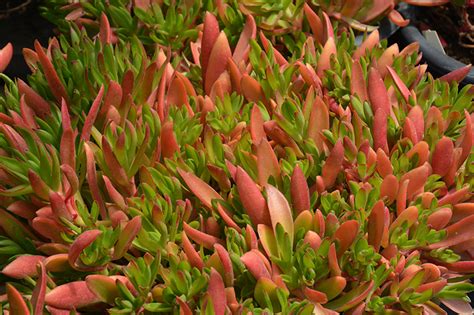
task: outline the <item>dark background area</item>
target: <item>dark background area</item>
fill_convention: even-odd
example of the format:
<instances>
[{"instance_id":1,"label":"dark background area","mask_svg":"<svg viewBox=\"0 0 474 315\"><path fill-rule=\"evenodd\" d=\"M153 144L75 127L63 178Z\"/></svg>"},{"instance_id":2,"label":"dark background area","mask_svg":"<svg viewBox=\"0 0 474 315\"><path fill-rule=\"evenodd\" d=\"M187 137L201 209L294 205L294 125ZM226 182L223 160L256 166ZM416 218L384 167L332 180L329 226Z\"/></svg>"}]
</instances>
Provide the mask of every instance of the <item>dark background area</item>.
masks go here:
<instances>
[{"instance_id":1,"label":"dark background area","mask_svg":"<svg viewBox=\"0 0 474 315\"><path fill-rule=\"evenodd\" d=\"M2 48L10 41L14 48L14 54L11 62L5 71L5 74L12 78L17 77L25 78L29 74L29 70L23 58L22 49L26 47L33 48L35 39L39 40L43 46L47 45L49 37L53 36L53 25L40 16L38 8L40 0L0 0L0 48Z\"/></svg>"}]
</instances>

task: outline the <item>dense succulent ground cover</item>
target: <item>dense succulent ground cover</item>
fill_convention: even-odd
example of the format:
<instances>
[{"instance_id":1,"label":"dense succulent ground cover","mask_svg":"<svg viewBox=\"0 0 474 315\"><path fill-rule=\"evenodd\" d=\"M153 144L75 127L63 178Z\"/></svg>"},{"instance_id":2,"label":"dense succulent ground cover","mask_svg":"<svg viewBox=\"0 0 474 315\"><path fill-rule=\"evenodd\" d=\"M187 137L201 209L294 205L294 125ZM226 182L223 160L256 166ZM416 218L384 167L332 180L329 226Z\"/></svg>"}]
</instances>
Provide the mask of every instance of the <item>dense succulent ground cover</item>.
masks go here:
<instances>
[{"instance_id":1,"label":"dense succulent ground cover","mask_svg":"<svg viewBox=\"0 0 474 315\"><path fill-rule=\"evenodd\" d=\"M356 47L353 33L345 27L333 27L327 16L302 3L301 25L290 32L268 31L260 15L234 7L236 22L230 24L217 8L205 14L201 6L191 18L166 18L170 25L159 19L155 38L130 29L120 11L97 14L96 31L72 23L61 26L65 33L45 46L23 51L32 73L27 82L0 75L7 84L0 103L0 282L6 282L6 294L0 297L4 314L110 313L115 314L250 314L364 314L442 314L441 303L458 312L470 311L467 293L474 290L469 280L474 271L474 204L472 200L473 170L473 93L470 86L460 88L457 83L467 73L465 68L435 80L426 71L414 44L403 49L380 42L376 30ZM134 1L146 10L176 14L166 2L149 7L147 1ZM174 7L189 6L192 1L181 1Z\"/></svg>"}]
</instances>

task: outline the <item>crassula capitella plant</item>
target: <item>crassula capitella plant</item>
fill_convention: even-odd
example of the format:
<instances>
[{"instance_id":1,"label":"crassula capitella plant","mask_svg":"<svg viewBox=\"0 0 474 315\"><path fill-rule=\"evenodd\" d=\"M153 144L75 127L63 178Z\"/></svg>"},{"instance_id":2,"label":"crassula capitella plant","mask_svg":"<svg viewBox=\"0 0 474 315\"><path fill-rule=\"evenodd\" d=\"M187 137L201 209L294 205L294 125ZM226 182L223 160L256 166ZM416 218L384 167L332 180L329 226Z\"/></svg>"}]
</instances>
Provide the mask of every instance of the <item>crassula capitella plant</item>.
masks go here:
<instances>
[{"instance_id":1,"label":"crassula capitella plant","mask_svg":"<svg viewBox=\"0 0 474 315\"><path fill-rule=\"evenodd\" d=\"M45 0L43 4L43 15L63 31L68 32L70 21L88 30L89 34L94 34L98 31L102 13L107 16L118 37L124 39L136 34L145 45L157 44L172 47L176 49L189 49L189 43L197 39L198 33L197 27L203 23L202 18L205 12L209 11L218 16L221 24L225 25L229 42L233 43L238 39L237 30L245 23L246 15L252 15L259 29L268 36L275 35L282 35L301 30L303 25L304 7L308 6L320 13L340 22L346 26L362 32L375 30L379 21L386 17L395 24L399 26L405 26L410 22L397 11L398 4L403 3L423 7L444 5L450 0L347 0L343 1L317 0L202 0L195 1L185 0L115 0L106 1L102 0ZM286 40L288 45L290 36Z\"/></svg>"},{"instance_id":2,"label":"crassula capitella plant","mask_svg":"<svg viewBox=\"0 0 474 315\"><path fill-rule=\"evenodd\" d=\"M227 35L216 15L206 12L196 40L187 47L145 47L136 36L122 41L103 14L97 38L91 39L73 23L68 34L51 40L46 48L36 42L34 50L24 49L25 58L32 71L27 83L0 75L6 83L4 95L0 100L0 246L1 282L6 283L6 294L0 297L3 313L16 314L160 314L443 314L442 304L457 312L471 311L467 295L474 287L468 280L474 271L473 233L474 205L472 201L473 169L472 90L457 85L466 73L464 68L435 80L427 73L414 44L403 49L378 42L378 32L371 33L358 48L351 32L337 32L326 19L306 7L302 31L291 34L301 46L293 55L274 43L283 41L278 36L267 38L250 14L236 34ZM239 39L230 46L228 35Z\"/></svg>"}]
</instances>

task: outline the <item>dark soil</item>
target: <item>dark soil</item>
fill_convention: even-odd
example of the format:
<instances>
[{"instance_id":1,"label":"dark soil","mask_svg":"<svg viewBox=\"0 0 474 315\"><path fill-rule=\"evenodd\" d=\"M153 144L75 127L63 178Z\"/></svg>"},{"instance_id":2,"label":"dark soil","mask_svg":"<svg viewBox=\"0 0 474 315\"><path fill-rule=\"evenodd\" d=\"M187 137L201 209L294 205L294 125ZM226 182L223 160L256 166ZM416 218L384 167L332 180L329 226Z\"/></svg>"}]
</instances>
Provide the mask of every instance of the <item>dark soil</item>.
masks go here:
<instances>
[{"instance_id":1,"label":"dark soil","mask_svg":"<svg viewBox=\"0 0 474 315\"><path fill-rule=\"evenodd\" d=\"M422 30L431 29L437 31L445 50L446 54L466 64L474 64L474 29L470 29L474 22L474 9L470 8L465 12L460 8L453 5L446 5L441 7L425 8L418 10L418 27Z\"/></svg>"},{"instance_id":2,"label":"dark soil","mask_svg":"<svg viewBox=\"0 0 474 315\"><path fill-rule=\"evenodd\" d=\"M40 16L38 9L39 0L0 0L0 48L2 48L10 41L14 48L14 54L11 62L4 73L12 78L17 77L24 79L30 73L29 69L24 61L22 52L23 48L33 48L35 39L39 40L43 46L47 45L49 37L53 36L53 25Z\"/></svg>"}]
</instances>

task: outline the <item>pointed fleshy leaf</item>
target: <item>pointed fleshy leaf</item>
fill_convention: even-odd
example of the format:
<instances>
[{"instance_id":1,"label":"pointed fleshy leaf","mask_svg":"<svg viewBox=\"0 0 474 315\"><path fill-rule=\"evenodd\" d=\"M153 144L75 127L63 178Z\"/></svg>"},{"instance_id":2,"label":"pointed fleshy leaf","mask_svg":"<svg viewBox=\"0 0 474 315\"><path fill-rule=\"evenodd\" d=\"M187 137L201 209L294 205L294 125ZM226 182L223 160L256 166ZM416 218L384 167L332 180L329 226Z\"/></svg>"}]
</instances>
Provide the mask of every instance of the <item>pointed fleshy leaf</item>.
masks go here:
<instances>
[{"instance_id":1,"label":"pointed fleshy leaf","mask_svg":"<svg viewBox=\"0 0 474 315\"><path fill-rule=\"evenodd\" d=\"M376 252L378 252L382 241L382 237L384 232L385 219L384 212L384 205L383 201L379 200L374 206L371 211L370 215L368 219L368 226L367 224L368 232L368 244L374 246Z\"/></svg>"},{"instance_id":2,"label":"pointed fleshy leaf","mask_svg":"<svg viewBox=\"0 0 474 315\"><path fill-rule=\"evenodd\" d=\"M252 109L250 121L250 131L253 143L256 144L260 143L260 141L264 138L266 138L266 135L263 126L264 123L262 115L260 110L258 106L254 105Z\"/></svg>"},{"instance_id":3,"label":"pointed fleshy leaf","mask_svg":"<svg viewBox=\"0 0 474 315\"><path fill-rule=\"evenodd\" d=\"M449 226L445 229L447 233L446 237L443 241L433 244L429 245L429 249L434 249L453 246L472 239L474 238L474 231L472 227L474 223L474 215L465 218Z\"/></svg>"},{"instance_id":4,"label":"pointed fleshy leaf","mask_svg":"<svg viewBox=\"0 0 474 315\"><path fill-rule=\"evenodd\" d=\"M212 302L213 306L214 314L219 315L224 315L226 310L227 301L226 299L225 288L223 280L220 274L213 268L211 268L209 283L207 291Z\"/></svg>"},{"instance_id":5,"label":"pointed fleshy leaf","mask_svg":"<svg viewBox=\"0 0 474 315\"><path fill-rule=\"evenodd\" d=\"M247 15L246 19L246 23L244 27L238 42L235 48L233 55L233 59L237 65L242 61L244 61L248 58L248 54L250 49L249 41L256 38L256 24L254 19L252 15Z\"/></svg>"},{"instance_id":6,"label":"pointed fleshy leaf","mask_svg":"<svg viewBox=\"0 0 474 315\"><path fill-rule=\"evenodd\" d=\"M7 43L4 47L0 49L0 73L4 72L4 71L8 66L13 56L13 46L11 43Z\"/></svg>"},{"instance_id":7,"label":"pointed fleshy leaf","mask_svg":"<svg viewBox=\"0 0 474 315\"><path fill-rule=\"evenodd\" d=\"M364 76L362 68L360 63L358 59L352 64L351 83L351 93L352 95L356 95L360 98L361 102L368 101L368 96L367 85Z\"/></svg>"},{"instance_id":8,"label":"pointed fleshy leaf","mask_svg":"<svg viewBox=\"0 0 474 315\"><path fill-rule=\"evenodd\" d=\"M389 98L387 90L383 81L377 69L372 67L369 71L368 78L368 94L372 109L373 113L376 113L378 109L381 109L385 112L387 116L390 115L390 107L391 107Z\"/></svg>"},{"instance_id":9,"label":"pointed fleshy leaf","mask_svg":"<svg viewBox=\"0 0 474 315\"><path fill-rule=\"evenodd\" d=\"M60 309L65 309L70 310L94 305L100 302L100 300L88 287L85 281L74 281L56 287L47 294L45 300L46 304Z\"/></svg>"},{"instance_id":10,"label":"pointed fleshy leaf","mask_svg":"<svg viewBox=\"0 0 474 315\"><path fill-rule=\"evenodd\" d=\"M260 224L264 224L270 227L271 221L269 211L268 211L265 199L256 184L248 174L239 166L237 169L236 176L235 180L238 192L242 203L254 226L258 226Z\"/></svg>"},{"instance_id":11,"label":"pointed fleshy leaf","mask_svg":"<svg viewBox=\"0 0 474 315\"><path fill-rule=\"evenodd\" d=\"M443 176L447 174L453 162L454 148L454 144L450 138L443 136L437 143L433 152L431 165L433 169L433 173Z\"/></svg>"},{"instance_id":12,"label":"pointed fleshy leaf","mask_svg":"<svg viewBox=\"0 0 474 315\"><path fill-rule=\"evenodd\" d=\"M177 151L179 155L180 150L179 145L177 142L174 132L173 127L173 122L171 121L166 121L162 126L160 139L161 141L161 152L164 158L172 158Z\"/></svg>"},{"instance_id":13,"label":"pointed fleshy leaf","mask_svg":"<svg viewBox=\"0 0 474 315\"><path fill-rule=\"evenodd\" d=\"M389 228L390 233L400 226L405 222L407 223L407 228L410 228L418 219L419 212L418 208L414 206L410 206L402 212L399 215L393 222L390 226L390 230Z\"/></svg>"},{"instance_id":14,"label":"pointed fleshy leaf","mask_svg":"<svg viewBox=\"0 0 474 315\"><path fill-rule=\"evenodd\" d=\"M380 31L376 30L372 32L369 35L356 50L353 54L353 59L357 60L364 56L365 56L367 50L370 51L377 45L378 45L380 40L379 32Z\"/></svg>"},{"instance_id":15,"label":"pointed fleshy leaf","mask_svg":"<svg viewBox=\"0 0 474 315\"><path fill-rule=\"evenodd\" d=\"M33 309L33 315L42 315L44 308L44 302L46 293L47 285L46 285L48 280L46 272L45 265L41 263L34 265L37 269L39 277L37 281L36 285L32 293L31 302Z\"/></svg>"},{"instance_id":16,"label":"pointed fleshy leaf","mask_svg":"<svg viewBox=\"0 0 474 315\"><path fill-rule=\"evenodd\" d=\"M424 119L424 115L423 111L421 107L417 105L412 108L408 114L407 118L408 117L413 125L414 129L416 132L417 141L415 143L419 141L423 140L424 134L425 123Z\"/></svg>"},{"instance_id":17,"label":"pointed fleshy leaf","mask_svg":"<svg viewBox=\"0 0 474 315\"><path fill-rule=\"evenodd\" d=\"M266 265L262 258L261 254L257 250L253 249L240 257L240 259L257 281L262 278L272 279L271 278L269 269Z\"/></svg>"},{"instance_id":18,"label":"pointed fleshy leaf","mask_svg":"<svg viewBox=\"0 0 474 315\"><path fill-rule=\"evenodd\" d=\"M241 80L240 84L241 86L242 92L247 100L250 102L254 102L256 103L260 102L267 103L263 90L260 84L256 79L252 77L247 74L243 74Z\"/></svg>"},{"instance_id":19,"label":"pointed fleshy leaf","mask_svg":"<svg viewBox=\"0 0 474 315\"><path fill-rule=\"evenodd\" d=\"M462 164L467 158L471 152L473 146L474 140L473 141L474 135L474 133L472 125L472 120L467 110L465 110L465 115L466 123L464 131L464 135L461 144L462 152L459 163Z\"/></svg>"},{"instance_id":20,"label":"pointed fleshy leaf","mask_svg":"<svg viewBox=\"0 0 474 315\"><path fill-rule=\"evenodd\" d=\"M292 174L290 183L291 187L290 189L293 208L296 212L296 213L300 213L306 210L310 210L310 197L308 185L305 177L299 165L296 165L294 169Z\"/></svg>"},{"instance_id":21,"label":"pointed fleshy leaf","mask_svg":"<svg viewBox=\"0 0 474 315\"><path fill-rule=\"evenodd\" d=\"M223 241L220 239L211 235L207 234L193 228L189 225L187 223L183 222L183 229L187 236L197 243L208 249L213 249L214 245L217 244L223 244Z\"/></svg>"},{"instance_id":22,"label":"pointed fleshy leaf","mask_svg":"<svg viewBox=\"0 0 474 315\"><path fill-rule=\"evenodd\" d=\"M370 293L374 285L373 279L372 281L359 285L336 300L335 300L326 304L325 303L325 307L331 309L341 312L348 310L356 306L364 300Z\"/></svg>"},{"instance_id":23,"label":"pointed fleshy leaf","mask_svg":"<svg viewBox=\"0 0 474 315\"><path fill-rule=\"evenodd\" d=\"M183 249L191 266L195 267L201 270L204 268L204 263L201 257L198 253L194 248L186 234L184 230L181 235Z\"/></svg>"},{"instance_id":24,"label":"pointed fleshy leaf","mask_svg":"<svg viewBox=\"0 0 474 315\"><path fill-rule=\"evenodd\" d=\"M340 225L334 234L334 239L338 240L338 248L337 252L339 257L350 247L355 240L358 234L359 230L359 223L355 220L348 220Z\"/></svg>"},{"instance_id":25,"label":"pointed fleshy leaf","mask_svg":"<svg viewBox=\"0 0 474 315\"><path fill-rule=\"evenodd\" d=\"M183 179L188 187L191 191L203 204L205 206L209 209L213 209L212 204L212 200L223 200L221 196L211 187L206 183L198 177L192 173L188 172L178 169L178 173Z\"/></svg>"},{"instance_id":26,"label":"pointed fleshy leaf","mask_svg":"<svg viewBox=\"0 0 474 315\"><path fill-rule=\"evenodd\" d=\"M331 187L335 182L342 166L344 159L344 148L341 140L338 140L331 151L324 164L322 170L322 176L324 183L326 187Z\"/></svg>"},{"instance_id":27,"label":"pointed fleshy leaf","mask_svg":"<svg viewBox=\"0 0 474 315\"><path fill-rule=\"evenodd\" d=\"M200 60L202 72L205 81L205 75L207 72L208 65L211 52L218 37L220 32L218 22L215 16L211 13L207 12L204 18L204 23L203 34L201 44L201 52L200 56L201 60Z\"/></svg>"},{"instance_id":28,"label":"pointed fleshy leaf","mask_svg":"<svg viewBox=\"0 0 474 315\"><path fill-rule=\"evenodd\" d=\"M69 256L68 258L70 265L77 269L82 270L83 268L82 263L78 262L80 256L84 249L93 243L102 233L100 230L87 230L77 237L71 245L69 249Z\"/></svg>"},{"instance_id":29,"label":"pointed fleshy leaf","mask_svg":"<svg viewBox=\"0 0 474 315\"><path fill-rule=\"evenodd\" d=\"M142 226L142 220L140 216L136 216L131 220L127 223L121 232L116 244L115 243L114 250L113 259L119 259L124 256L132 244L133 241L138 234Z\"/></svg>"},{"instance_id":30,"label":"pointed fleshy leaf","mask_svg":"<svg viewBox=\"0 0 474 315\"><path fill-rule=\"evenodd\" d=\"M25 301L20 293L15 287L10 284L6 284L6 289L7 297L9 304L9 314L12 315L30 315L30 311Z\"/></svg>"},{"instance_id":31,"label":"pointed fleshy leaf","mask_svg":"<svg viewBox=\"0 0 474 315\"><path fill-rule=\"evenodd\" d=\"M335 42L333 37L330 37L326 42L322 50L318 60L317 67L317 75L322 78L325 74L325 71L330 69L331 67L331 56L336 55L337 55L337 50Z\"/></svg>"},{"instance_id":32,"label":"pointed fleshy leaf","mask_svg":"<svg viewBox=\"0 0 474 315\"><path fill-rule=\"evenodd\" d=\"M267 198L268 208L270 215L271 220L274 233L276 233L277 229L277 225L280 224L288 235L290 239L291 244L293 244L294 234L294 227L292 213L290 207L286 198L278 189L271 185L267 184L265 187L267 194Z\"/></svg>"},{"instance_id":33,"label":"pointed fleshy leaf","mask_svg":"<svg viewBox=\"0 0 474 315\"><path fill-rule=\"evenodd\" d=\"M324 44L324 30L322 22L320 18L311 8L306 2L304 5L304 9L305 15L307 19L313 34L313 35L319 44Z\"/></svg>"},{"instance_id":34,"label":"pointed fleshy leaf","mask_svg":"<svg viewBox=\"0 0 474 315\"><path fill-rule=\"evenodd\" d=\"M409 159L412 159L416 154L417 156L418 162L418 166L420 166L424 164L424 163L428 161L430 153L429 150L429 145L425 141L421 141L417 143L416 143L406 154Z\"/></svg>"},{"instance_id":35,"label":"pointed fleshy leaf","mask_svg":"<svg viewBox=\"0 0 474 315\"><path fill-rule=\"evenodd\" d=\"M98 184L97 180L96 165L95 161L94 154L88 143L84 143L84 149L86 157L86 178L89 185L92 196L95 202L98 204L100 212L102 218L107 218L107 211L105 207L105 204L102 198Z\"/></svg>"},{"instance_id":36,"label":"pointed fleshy leaf","mask_svg":"<svg viewBox=\"0 0 474 315\"><path fill-rule=\"evenodd\" d=\"M380 148L378 148L376 154L377 152L377 163L376 168L378 173L384 178L388 176L389 175L393 174L393 168L390 160L385 152Z\"/></svg>"},{"instance_id":37,"label":"pointed fleshy leaf","mask_svg":"<svg viewBox=\"0 0 474 315\"><path fill-rule=\"evenodd\" d=\"M217 38L212 49L211 53L210 53L206 72L205 73L205 92L209 95L212 87L214 83L224 71L226 71L229 58L232 56L230 47L226 36L224 32L221 32Z\"/></svg>"},{"instance_id":38,"label":"pointed fleshy leaf","mask_svg":"<svg viewBox=\"0 0 474 315\"><path fill-rule=\"evenodd\" d=\"M303 290L304 294L308 300L312 302L313 303L319 303L323 304L327 303L328 299L325 293L306 287Z\"/></svg>"},{"instance_id":39,"label":"pointed fleshy leaf","mask_svg":"<svg viewBox=\"0 0 474 315\"><path fill-rule=\"evenodd\" d=\"M324 148L324 137L322 133L325 130L329 129L329 123L330 125L329 116L329 110L327 105L320 96L316 96L315 100L312 106L309 119L307 132L308 138L312 139L319 151L319 152L323 152Z\"/></svg>"},{"instance_id":40,"label":"pointed fleshy leaf","mask_svg":"<svg viewBox=\"0 0 474 315\"><path fill-rule=\"evenodd\" d=\"M266 185L270 176L272 176L277 182L281 180L280 177L280 167L276 156L271 146L267 140L264 137L256 147L257 162L258 176L259 183L262 187Z\"/></svg>"},{"instance_id":41,"label":"pointed fleshy leaf","mask_svg":"<svg viewBox=\"0 0 474 315\"><path fill-rule=\"evenodd\" d=\"M406 180L410 180L407 188L407 196L410 200L419 190L423 188L428 178L432 172L431 166L427 162L421 166L411 170L403 175L399 181L403 183Z\"/></svg>"},{"instance_id":42,"label":"pointed fleshy leaf","mask_svg":"<svg viewBox=\"0 0 474 315\"><path fill-rule=\"evenodd\" d=\"M312 249L316 251L318 250L320 246L322 241L321 238L316 232L309 230L306 234L304 238L304 243L307 243Z\"/></svg>"},{"instance_id":43,"label":"pointed fleshy leaf","mask_svg":"<svg viewBox=\"0 0 474 315\"><path fill-rule=\"evenodd\" d=\"M325 293L329 301L333 299L339 295L344 289L346 286L346 282L347 284L346 278L340 276L336 276L321 281L316 284L315 289L317 290Z\"/></svg>"},{"instance_id":44,"label":"pointed fleshy leaf","mask_svg":"<svg viewBox=\"0 0 474 315\"><path fill-rule=\"evenodd\" d=\"M404 27L408 25L410 22L410 20L404 18L401 14L401 13L396 10L391 10L388 15L388 18L396 25L400 27Z\"/></svg>"},{"instance_id":45,"label":"pointed fleshy leaf","mask_svg":"<svg viewBox=\"0 0 474 315\"><path fill-rule=\"evenodd\" d=\"M69 105L69 98L67 92L58 75L51 61L47 56L39 42L40 41L35 41L34 46L35 46L35 50L38 55L39 62L40 62L46 79L48 83L48 85L56 99L59 104L63 98Z\"/></svg>"},{"instance_id":46,"label":"pointed fleshy leaf","mask_svg":"<svg viewBox=\"0 0 474 315\"><path fill-rule=\"evenodd\" d=\"M103 45L110 44L112 41L112 33L109 21L106 14L103 11L100 18L100 24L99 39Z\"/></svg>"},{"instance_id":47,"label":"pointed fleshy leaf","mask_svg":"<svg viewBox=\"0 0 474 315\"><path fill-rule=\"evenodd\" d=\"M446 227L447 225L450 221L452 217L452 210L449 208L442 208L429 215L427 219L427 224L436 230L440 230Z\"/></svg>"},{"instance_id":48,"label":"pointed fleshy leaf","mask_svg":"<svg viewBox=\"0 0 474 315\"><path fill-rule=\"evenodd\" d=\"M81 139L84 141L89 141L91 132L95 121L99 112L100 107L104 93L104 86L102 85L98 93L91 106L88 114L85 120L82 131L81 135Z\"/></svg>"},{"instance_id":49,"label":"pointed fleshy leaf","mask_svg":"<svg viewBox=\"0 0 474 315\"><path fill-rule=\"evenodd\" d=\"M17 82L18 90L19 94L25 96L25 100L28 106L33 109L33 110L41 119L45 119L51 115L51 111L50 106L47 101L21 79L18 79Z\"/></svg>"},{"instance_id":50,"label":"pointed fleshy leaf","mask_svg":"<svg viewBox=\"0 0 474 315\"><path fill-rule=\"evenodd\" d=\"M392 67L388 66L387 65L387 69L398 90L405 100L407 103L409 100L409 98L411 94L408 88L403 81Z\"/></svg>"},{"instance_id":51,"label":"pointed fleshy leaf","mask_svg":"<svg viewBox=\"0 0 474 315\"><path fill-rule=\"evenodd\" d=\"M37 274L37 270L36 265L40 262L44 261L45 257L38 255L23 255L18 257L3 268L2 273L7 276L12 278L19 279L23 279L27 277L35 277Z\"/></svg>"},{"instance_id":52,"label":"pointed fleshy leaf","mask_svg":"<svg viewBox=\"0 0 474 315\"><path fill-rule=\"evenodd\" d=\"M373 124L373 133L374 149L382 149L385 153L389 152L387 137L387 115L384 110L379 108L375 113Z\"/></svg>"},{"instance_id":53,"label":"pointed fleshy leaf","mask_svg":"<svg viewBox=\"0 0 474 315\"><path fill-rule=\"evenodd\" d=\"M468 64L470 65L467 65L452 71L446 74L439 78L439 80L444 81L450 83L455 81L456 82L460 82L464 80L464 79L469 73L472 67L472 65Z\"/></svg>"}]
</instances>

